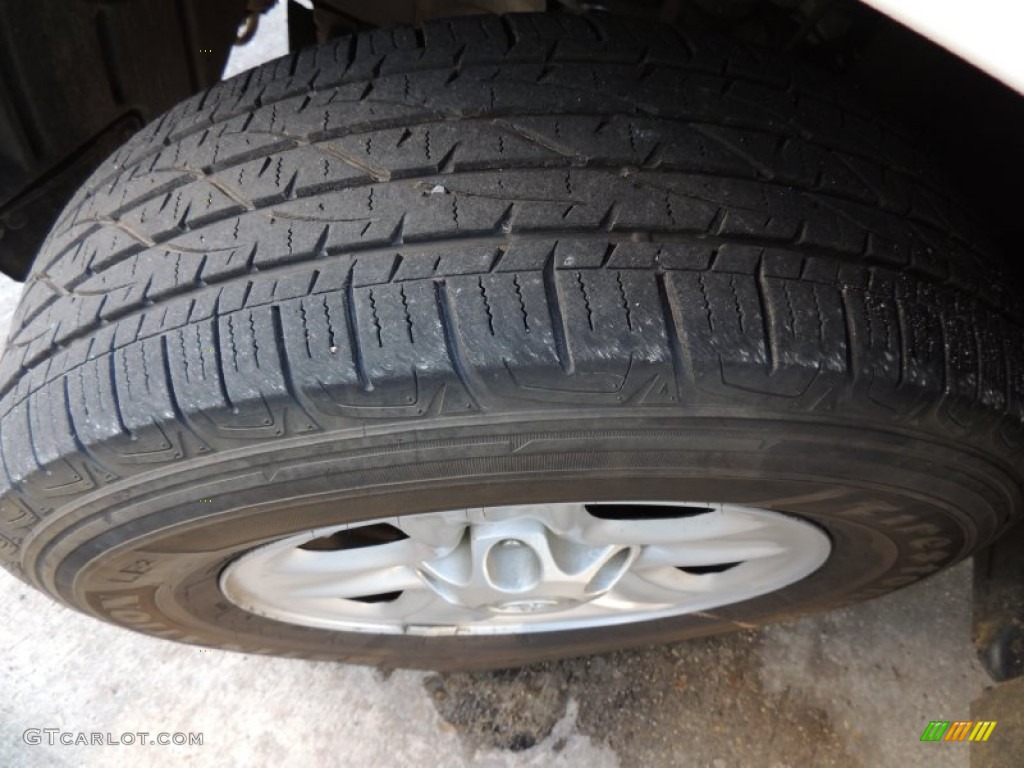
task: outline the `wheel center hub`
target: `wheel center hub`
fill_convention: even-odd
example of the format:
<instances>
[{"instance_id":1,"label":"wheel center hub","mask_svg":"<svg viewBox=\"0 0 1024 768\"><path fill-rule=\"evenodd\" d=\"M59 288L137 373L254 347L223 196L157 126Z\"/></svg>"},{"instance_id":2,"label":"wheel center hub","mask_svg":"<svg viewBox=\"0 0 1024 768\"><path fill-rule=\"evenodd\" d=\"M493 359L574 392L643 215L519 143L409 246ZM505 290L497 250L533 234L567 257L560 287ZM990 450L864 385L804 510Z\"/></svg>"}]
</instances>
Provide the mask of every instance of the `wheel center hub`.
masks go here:
<instances>
[{"instance_id":1,"label":"wheel center hub","mask_svg":"<svg viewBox=\"0 0 1024 768\"><path fill-rule=\"evenodd\" d=\"M537 519L512 519L471 524L457 545L442 557L422 562L417 571L426 584L439 596L450 603L475 610L499 613L538 613L556 610L593 600L611 589L626 571L636 552L634 547L611 545L585 545L554 532Z\"/></svg>"}]
</instances>

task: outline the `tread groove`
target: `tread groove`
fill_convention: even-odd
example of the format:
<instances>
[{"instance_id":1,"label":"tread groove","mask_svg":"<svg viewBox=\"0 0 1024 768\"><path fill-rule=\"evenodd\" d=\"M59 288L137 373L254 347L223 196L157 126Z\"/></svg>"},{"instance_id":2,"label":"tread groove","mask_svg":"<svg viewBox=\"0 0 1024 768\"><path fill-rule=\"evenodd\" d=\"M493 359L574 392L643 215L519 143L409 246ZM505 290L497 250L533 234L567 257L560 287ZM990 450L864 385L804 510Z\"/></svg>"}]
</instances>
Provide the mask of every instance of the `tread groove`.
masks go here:
<instances>
[{"instance_id":1,"label":"tread groove","mask_svg":"<svg viewBox=\"0 0 1024 768\"><path fill-rule=\"evenodd\" d=\"M554 265L554 248L553 247L546 259L542 274L544 292L550 316L552 333L560 366L565 374L571 374L574 370L574 362L569 348L565 324Z\"/></svg>"},{"instance_id":2,"label":"tread groove","mask_svg":"<svg viewBox=\"0 0 1024 768\"><path fill-rule=\"evenodd\" d=\"M358 320L356 310L354 280L355 261L353 261L346 278L345 287L346 330L353 360L357 375L363 389L368 392L373 390L373 385L369 377L360 339ZM330 328L330 314L326 296L324 300L324 306L327 313L328 327ZM334 348L333 333L331 331L332 349Z\"/></svg>"},{"instance_id":3,"label":"tread groove","mask_svg":"<svg viewBox=\"0 0 1024 768\"><path fill-rule=\"evenodd\" d=\"M679 313L679 308L667 283L669 276L662 272L657 272L655 276L656 286L660 300L660 307L668 341L669 352L671 357L677 399L682 399L681 394L684 384L687 380L687 373L693 370L692 356L685 350L679 329L679 325L676 318Z\"/></svg>"},{"instance_id":4,"label":"tread groove","mask_svg":"<svg viewBox=\"0 0 1024 768\"><path fill-rule=\"evenodd\" d=\"M436 303L444 345L451 365L476 410L480 410L480 406L474 394L470 384L470 376L461 352L459 348L458 331L456 327L448 293L447 283L441 279L433 282Z\"/></svg>"}]
</instances>

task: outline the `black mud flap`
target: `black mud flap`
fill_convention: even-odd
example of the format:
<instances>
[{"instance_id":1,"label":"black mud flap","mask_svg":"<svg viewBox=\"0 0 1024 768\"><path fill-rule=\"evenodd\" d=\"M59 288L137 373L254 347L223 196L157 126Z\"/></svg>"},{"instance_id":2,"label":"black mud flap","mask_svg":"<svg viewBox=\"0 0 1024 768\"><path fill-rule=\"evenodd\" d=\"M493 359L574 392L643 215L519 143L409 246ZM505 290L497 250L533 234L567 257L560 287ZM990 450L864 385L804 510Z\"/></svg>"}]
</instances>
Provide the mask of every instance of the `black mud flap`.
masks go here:
<instances>
[{"instance_id":1,"label":"black mud flap","mask_svg":"<svg viewBox=\"0 0 1024 768\"><path fill-rule=\"evenodd\" d=\"M975 555L973 639L981 661L991 677L999 684L987 689L972 705L972 716L975 721L988 721L996 723L986 743L971 743L970 768L1017 768L1024 753L1024 526L1019 524L989 548Z\"/></svg>"},{"instance_id":2,"label":"black mud flap","mask_svg":"<svg viewBox=\"0 0 1024 768\"><path fill-rule=\"evenodd\" d=\"M989 547L975 555L973 640L981 661L994 681L1000 682L1024 676L1024 525L1019 524Z\"/></svg>"},{"instance_id":3,"label":"black mud flap","mask_svg":"<svg viewBox=\"0 0 1024 768\"><path fill-rule=\"evenodd\" d=\"M37 0L30 3L5 3L0 28L0 272L19 280L25 277L39 247L64 204L100 162L128 138L167 109L218 81L246 8L245 0L198 1L128 0L114 3Z\"/></svg>"}]
</instances>

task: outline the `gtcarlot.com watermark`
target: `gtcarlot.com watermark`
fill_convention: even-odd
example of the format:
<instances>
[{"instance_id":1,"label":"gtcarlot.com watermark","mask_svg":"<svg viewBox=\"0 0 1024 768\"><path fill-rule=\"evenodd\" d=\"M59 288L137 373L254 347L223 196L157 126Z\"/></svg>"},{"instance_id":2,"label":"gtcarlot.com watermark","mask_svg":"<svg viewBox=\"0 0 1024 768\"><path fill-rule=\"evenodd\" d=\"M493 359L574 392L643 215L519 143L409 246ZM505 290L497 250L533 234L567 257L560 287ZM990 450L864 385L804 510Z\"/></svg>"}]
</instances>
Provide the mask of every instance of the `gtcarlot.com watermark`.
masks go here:
<instances>
[{"instance_id":1,"label":"gtcarlot.com watermark","mask_svg":"<svg viewBox=\"0 0 1024 768\"><path fill-rule=\"evenodd\" d=\"M63 731L58 728L31 728L24 731L22 737L25 743L31 745L57 745L94 746L115 745L119 746L144 745L202 745L204 733L162 732L157 733L145 732L126 732L116 736L110 732Z\"/></svg>"}]
</instances>

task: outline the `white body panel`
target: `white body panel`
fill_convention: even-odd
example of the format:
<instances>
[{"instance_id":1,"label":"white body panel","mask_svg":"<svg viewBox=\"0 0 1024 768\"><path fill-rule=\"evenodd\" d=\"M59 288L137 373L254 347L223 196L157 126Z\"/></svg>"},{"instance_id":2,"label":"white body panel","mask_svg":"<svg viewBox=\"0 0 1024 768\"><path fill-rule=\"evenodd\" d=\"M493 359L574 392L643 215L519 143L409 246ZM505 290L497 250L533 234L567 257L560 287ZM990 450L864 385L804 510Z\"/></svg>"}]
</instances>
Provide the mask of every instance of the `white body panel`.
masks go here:
<instances>
[{"instance_id":1,"label":"white body panel","mask_svg":"<svg viewBox=\"0 0 1024 768\"><path fill-rule=\"evenodd\" d=\"M960 56L1020 92L1024 94L1024 3L1019 0L864 0L864 2Z\"/></svg>"}]
</instances>

